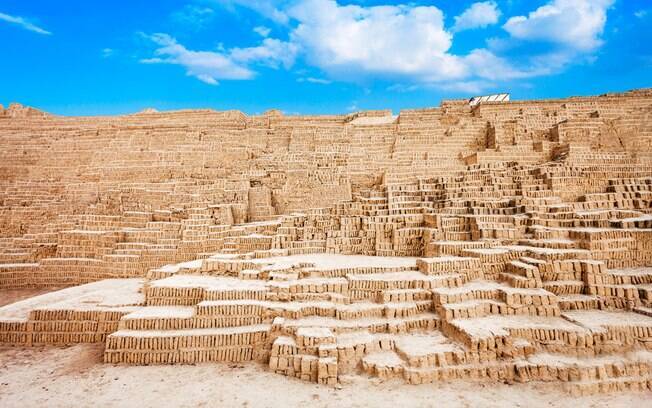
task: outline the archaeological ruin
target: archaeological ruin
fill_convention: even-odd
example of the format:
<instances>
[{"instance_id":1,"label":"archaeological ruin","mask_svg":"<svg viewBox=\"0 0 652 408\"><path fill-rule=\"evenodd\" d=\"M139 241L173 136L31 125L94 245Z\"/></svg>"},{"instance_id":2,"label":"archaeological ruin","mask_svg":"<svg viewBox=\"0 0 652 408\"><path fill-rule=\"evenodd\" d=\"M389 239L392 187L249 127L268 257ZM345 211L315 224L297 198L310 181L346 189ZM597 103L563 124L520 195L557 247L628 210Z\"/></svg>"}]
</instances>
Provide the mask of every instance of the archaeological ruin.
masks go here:
<instances>
[{"instance_id":1,"label":"archaeological ruin","mask_svg":"<svg viewBox=\"0 0 652 408\"><path fill-rule=\"evenodd\" d=\"M469 378L495 382L557 382L572 394L652 389L652 89L589 97L531 101L444 101L436 108L323 116L293 116L274 111L250 117L238 111L197 110L162 112L153 110L117 117L62 117L14 104L0 111L0 290L38 288L50 291L0 308L0 345L17 347L102 343L104 364L142 365L256 361L260 369L333 387L346 374L402 379L410 385Z\"/></svg>"}]
</instances>

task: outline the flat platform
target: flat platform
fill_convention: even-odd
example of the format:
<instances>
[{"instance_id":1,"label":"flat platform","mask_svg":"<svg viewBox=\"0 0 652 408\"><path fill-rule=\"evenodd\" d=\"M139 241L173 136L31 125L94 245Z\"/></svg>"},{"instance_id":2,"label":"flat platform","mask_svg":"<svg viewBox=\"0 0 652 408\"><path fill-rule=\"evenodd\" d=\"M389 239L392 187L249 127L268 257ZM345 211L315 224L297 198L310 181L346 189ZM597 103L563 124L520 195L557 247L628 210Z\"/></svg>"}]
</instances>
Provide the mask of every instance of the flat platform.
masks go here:
<instances>
[{"instance_id":1,"label":"flat platform","mask_svg":"<svg viewBox=\"0 0 652 408\"><path fill-rule=\"evenodd\" d=\"M0 321L27 321L29 314L32 310L68 310L83 311L98 310L123 311L128 312L137 310L143 305L145 298L140 291L144 283L143 279L109 279L101 281L60 290L26 299L0 308Z\"/></svg>"}]
</instances>

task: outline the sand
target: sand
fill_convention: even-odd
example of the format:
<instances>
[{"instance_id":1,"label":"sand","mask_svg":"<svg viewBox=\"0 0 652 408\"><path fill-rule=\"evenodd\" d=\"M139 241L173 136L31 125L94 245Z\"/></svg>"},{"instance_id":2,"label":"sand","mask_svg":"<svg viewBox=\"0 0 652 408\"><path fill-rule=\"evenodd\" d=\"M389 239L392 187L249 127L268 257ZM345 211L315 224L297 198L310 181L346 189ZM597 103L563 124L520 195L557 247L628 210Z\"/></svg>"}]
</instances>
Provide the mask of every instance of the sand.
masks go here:
<instances>
[{"instance_id":1,"label":"sand","mask_svg":"<svg viewBox=\"0 0 652 408\"><path fill-rule=\"evenodd\" d=\"M0 289L0 307L14 303L24 299L26 299L61 289L62 288L53 288L35 289L29 288L31 289Z\"/></svg>"},{"instance_id":2,"label":"sand","mask_svg":"<svg viewBox=\"0 0 652 408\"><path fill-rule=\"evenodd\" d=\"M387 382L359 377L346 381L338 389L304 382L271 373L255 363L232 365L221 363L211 363L192 366L114 366L101 363L102 345L79 345L66 348L0 348L0 408L22 407L184 407L393 407L505 407L516 406L532 408L541 407L625 407L649 405L652 392L629 393L572 398L557 386L541 384L493 384L473 382L457 382L412 386L395 379Z\"/></svg>"}]
</instances>

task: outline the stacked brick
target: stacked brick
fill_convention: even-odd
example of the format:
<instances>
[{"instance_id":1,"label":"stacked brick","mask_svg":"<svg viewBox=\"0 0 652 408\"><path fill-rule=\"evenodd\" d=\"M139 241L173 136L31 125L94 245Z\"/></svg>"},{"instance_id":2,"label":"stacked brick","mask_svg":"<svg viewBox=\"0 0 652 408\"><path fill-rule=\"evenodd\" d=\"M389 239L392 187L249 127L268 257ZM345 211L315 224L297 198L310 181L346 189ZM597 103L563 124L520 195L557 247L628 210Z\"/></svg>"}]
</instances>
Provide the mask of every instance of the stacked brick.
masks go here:
<instances>
[{"instance_id":1,"label":"stacked brick","mask_svg":"<svg viewBox=\"0 0 652 408\"><path fill-rule=\"evenodd\" d=\"M0 343L13 345L105 343L105 362L131 364L167 364L259 360L279 374L335 386L342 376L363 371L384 378L401 378L413 384L465 378L511 381L562 381L576 394L651 387L652 377L652 132L646 122L652 101L649 91L599 97L470 106L465 101L446 101L440 108L406 111L397 116L384 111L335 116L285 116L277 112L251 117L238 112L190 111L140 114L111 119L61 118L34 114L0 117L3 140L0 193L0 288L72 287L0 309Z\"/></svg>"}]
</instances>

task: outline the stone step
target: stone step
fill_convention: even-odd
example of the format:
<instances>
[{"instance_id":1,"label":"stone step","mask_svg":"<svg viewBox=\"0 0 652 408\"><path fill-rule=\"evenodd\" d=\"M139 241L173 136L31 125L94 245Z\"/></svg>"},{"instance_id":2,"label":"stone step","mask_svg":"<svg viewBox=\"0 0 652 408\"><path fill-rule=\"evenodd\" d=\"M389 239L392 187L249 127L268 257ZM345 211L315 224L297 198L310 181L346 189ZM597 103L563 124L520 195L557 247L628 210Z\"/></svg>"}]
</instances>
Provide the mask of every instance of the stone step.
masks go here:
<instances>
[{"instance_id":1,"label":"stone step","mask_svg":"<svg viewBox=\"0 0 652 408\"><path fill-rule=\"evenodd\" d=\"M564 386L565 390L575 397L597 394L602 394L626 392L640 392L652 390L652 375L647 375L643 376L629 377L610 378L602 380L590 381L578 381L569 383Z\"/></svg>"},{"instance_id":2,"label":"stone step","mask_svg":"<svg viewBox=\"0 0 652 408\"><path fill-rule=\"evenodd\" d=\"M652 284L652 267L645 268L638 268L618 270L609 270L606 274L611 284L631 284L635 285Z\"/></svg>"},{"instance_id":3,"label":"stone step","mask_svg":"<svg viewBox=\"0 0 652 408\"><path fill-rule=\"evenodd\" d=\"M560 295L583 294L585 285L583 281L572 281L548 281L543 283L543 288L548 291L556 295Z\"/></svg>"},{"instance_id":4,"label":"stone step","mask_svg":"<svg viewBox=\"0 0 652 408\"><path fill-rule=\"evenodd\" d=\"M145 287L145 293L147 305L154 306L193 306L204 300L232 300L251 299L264 300L269 291L264 281L245 281L234 278L192 275L177 275L155 281Z\"/></svg>"},{"instance_id":5,"label":"stone step","mask_svg":"<svg viewBox=\"0 0 652 408\"><path fill-rule=\"evenodd\" d=\"M315 316L298 319L284 319L284 327L291 332L296 330L301 327L327 327L337 334L355 331L367 331L371 333L402 333L414 330L433 330L439 328L440 323L440 319L438 315L432 312L425 312L414 316L403 318L390 318L384 317L341 320L333 318Z\"/></svg>"},{"instance_id":6,"label":"stone step","mask_svg":"<svg viewBox=\"0 0 652 408\"><path fill-rule=\"evenodd\" d=\"M579 294L571 294L567 295L563 295L559 296L559 306L562 311L567 310L579 310L598 309L601 303L599 298L595 296Z\"/></svg>"},{"instance_id":7,"label":"stone step","mask_svg":"<svg viewBox=\"0 0 652 408\"><path fill-rule=\"evenodd\" d=\"M440 287L456 287L462 285L462 277L458 274L428 276L418 272L397 272L393 273L386 273L359 275L347 275L349 285L350 295L352 299L373 299L377 298L378 294L386 290L405 289L432 289Z\"/></svg>"},{"instance_id":8,"label":"stone step","mask_svg":"<svg viewBox=\"0 0 652 408\"><path fill-rule=\"evenodd\" d=\"M396 353L404 360L407 366L416 367L432 367L459 364L466 361L467 357L467 353L463 345L452 342L439 331L432 332L409 334L397 336L394 341Z\"/></svg>"},{"instance_id":9,"label":"stone step","mask_svg":"<svg viewBox=\"0 0 652 408\"><path fill-rule=\"evenodd\" d=\"M532 305L510 306L503 302L494 300L472 300L464 302L447 304L435 309L445 320L478 318L493 315L519 315L542 316L560 316L560 308L556 305Z\"/></svg>"},{"instance_id":10,"label":"stone step","mask_svg":"<svg viewBox=\"0 0 652 408\"><path fill-rule=\"evenodd\" d=\"M506 273L499 273L498 278L501 282L505 282L510 286L516 288L536 288L542 286L541 282L534 279L527 278L520 275L504 272Z\"/></svg>"},{"instance_id":11,"label":"stone step","mask_svg":"<svg viewBox=\"0 0 652 408\"><path fill-rule=\"evenodd\" d=\"M623 300L639 300L639 288L634 285L586 285L586 293L592 295L597 295L603 297L613 297L620 298Z\"/></svg>"},{"instance_id":12,"label":"stone step","mask_svg":"<svg viewBox=\"0 0 652 408\"><path fill-rule=\"evenodd\" d=\"M104 354L104 361L108 363L151 364L166 364L183 363L188 364L212 361L248 361L256 358L256 349L261 347L267 340L271 325L253 325L248 326L221 328L170 330L118 330L107 337L106 346Z\"/></svg>"},{"instance_id":13,"label":"stone step","mask_svg":"<svg viewBox=\"0 0 652 408\"><path fill-rule=\"evenodd\" d=\"M383 380L394 378L402 378L403 376L405 362L403 360L395 351L380 351L369 354L363 358L361 364L362 368L367 374L375 376Z\"/></svg>"},{"instance_id":14,"label":"stone step","mask_svg":"<svg viewBox=\"0 0 652 408\"><path fill-rule=\"evenodd\" d=\"M540 281L540 276L538 267L528 263L518 260L512 260L507 265L506 272L513 274L536 281Z\"/></svg>"},{"instance_id":15,"label":"stone step","mask_svg":"<svg viewBox=\"0 0 652 408\"><path fill-rule=\"evenodd\" d=\"M395 290L388 290L380 292L376 301L379 303L398 302L432 300L432 291L425 289L397 289Z\"/></svg>"},{"instance_id":16,"label":"stone step","mask_svg":"<svg viewBox=\"0 0 652 408\"><path fill-rule=\"evenodd\" d=\"M578 243L575 241L568 239L561 239L538 239L520 240L519 243L521 245L531 246L540 248L561 249L575 249L579 248Z\"/></svg>"},{"instance_id":17,"label":"stone step","mask_svg":"<svg viewBox=\"0 0 652 408\"><path fill-rule=\"evenodd\" d=\"M535 306L555 305L557 301L554 294L540 288L528 289L511 287L497 282L489 281L474 281L457 288L439 288L433 290L433 302L436 306L452 303L457 303L475 300L497 300L513 307L534 305Z\"/></svg>"}]
</instances>

